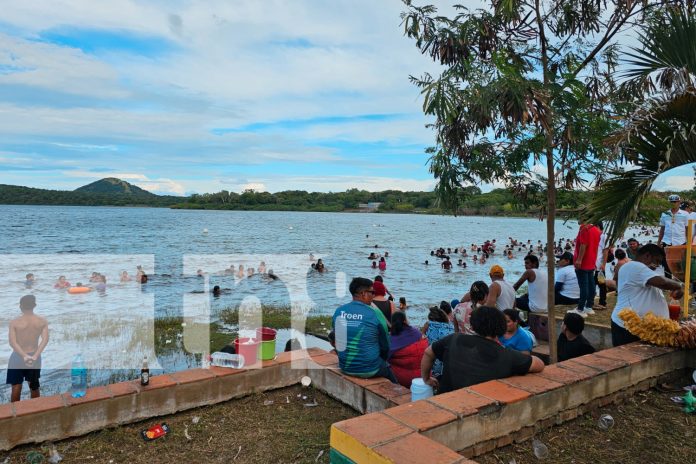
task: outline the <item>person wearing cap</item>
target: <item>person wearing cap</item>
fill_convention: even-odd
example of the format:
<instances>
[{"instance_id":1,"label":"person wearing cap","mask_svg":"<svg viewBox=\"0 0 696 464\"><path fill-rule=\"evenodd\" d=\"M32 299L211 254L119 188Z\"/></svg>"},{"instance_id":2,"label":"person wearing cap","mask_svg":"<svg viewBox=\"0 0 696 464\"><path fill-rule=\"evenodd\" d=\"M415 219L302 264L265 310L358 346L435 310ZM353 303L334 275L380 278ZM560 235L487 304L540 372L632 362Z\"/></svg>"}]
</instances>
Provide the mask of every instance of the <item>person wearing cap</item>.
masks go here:
<instances>
[{"instance_id":1,"label":"person wearing cap","mask_svg":"<svg viewBox=\"0 0 696 464\"><path fill-rule=\"evenodd\" d=\"M680 209L681 199L679 195L673 194L668 196L668 200L671 204L671 208L661 214L659 223L660 227L657 244L664 247L684 245L686 241L689 216L687 212ZM663 265L666 276L671 277L671 272L665 259Z\"/></svg>"},{"instance_id":2,"label":"person wearing cap","mask_svg":"<svg viewBox=\"0 0 696 464\"><path fill-rule=\"evenodd\" d=\"M565 252L558 257L558 269L555 275L555 304L562 305L578 304L580 293L577 277L573 265L573 255L569 252Z\"/></svg>"},{"instance_id":3,"label":"person wearing cap","mask_svg":"<svg viewBox=\"0 0 696 464\"><path fill-rule=\"evenodd\" d=\"M499 265L495 265L490 268L489 273L492 282L490 286L487 298L483 304L485 306L495 307L500 310L511 309L515 307L515 299L516 293L511 283L504 280L504 269Z\"/></svg>"}]
</instances>

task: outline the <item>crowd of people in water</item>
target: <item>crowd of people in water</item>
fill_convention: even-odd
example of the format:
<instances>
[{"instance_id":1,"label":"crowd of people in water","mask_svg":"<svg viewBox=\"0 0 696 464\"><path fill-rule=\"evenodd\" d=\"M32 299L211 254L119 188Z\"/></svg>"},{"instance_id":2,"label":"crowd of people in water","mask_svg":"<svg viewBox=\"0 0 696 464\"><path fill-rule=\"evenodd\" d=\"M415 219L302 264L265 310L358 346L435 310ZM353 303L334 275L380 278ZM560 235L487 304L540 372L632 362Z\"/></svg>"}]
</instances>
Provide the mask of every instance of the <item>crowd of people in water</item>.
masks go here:
<instances>
[{"instance_id":1,"label":"crowd of people in water","mask_svg":"<svg viewBox=\"0 0 696 464\"><path fill-rule=\"evenodd\" d=\"M395 297L386 284L389 252L371 252L367 258L378 273L374 279L354 278L348 287L353 301L336 309L329 339L337 348L340 367L347 374L363 377L382 376L408 387L417 378L444 392L492 379L542 370L545 364L531 353L540 341L549 341L545 315L550 305L574 305L565 315L560 335L556 341L559 361L594 352L595 348L583 337L584 319L599 310L606 310L607 291L617 291L617 304L612 315L612 343L617 346L637 339L624 328L616 313L630 302L640 316L651 310L662 318L667 313L662 290L671 290L673 299L682 297L683 283L671 279L665 261L665 248L683 243L682 222L661 220L659 230L644 226L631 237L614 244L608 243L601 224L580 224L576 238L560 238L552 244L557 266L554 301L548 301L547 290L548 275L539 263L547 258L548 248L543 242L510 238L502 245L494 238L467 246L441 247L430 251L429 259L440 259L440 267L447 273L455 266L467 267L467 262L480 265L495 261L488 269L489 281L475 280L463 294L450 295L428 308L425 323L413 325L406 296ZM10 324L10 343L13 349L7 380L12 386L12 401L18 401L23 381L29 381L32 398L38 396L40 356L48 341L47 322L32 312L37 303L33 295L26 295L20 302L21 316ZM53 286L56 290L69 291L80 288L105 292L108 278L100 272L93 272L86 283L71 284L65 275L59 275ZM239 280L259 275L272 281L280 278L262 261L255 267L232 264L221 273ZM140 265L133 276L123 269L118 277L120 284L131 282L147 284L148 276ZM520 274L503 268L518 265L512 259L523 258L524 268L516 282L506 280L505 275ZM310 272L327 272L324 262L309 254ZM36 284L35 275L28 273L24 285L29 291ZM211 293L215 296L231 291L215 285ZM195 275L205 277L206 273L200 268ZM656 244L651 239L658 233ZM594 300L599 288L599 301ZM635 304L637 298L645 304Z\"/></svg>"}]
</instances>

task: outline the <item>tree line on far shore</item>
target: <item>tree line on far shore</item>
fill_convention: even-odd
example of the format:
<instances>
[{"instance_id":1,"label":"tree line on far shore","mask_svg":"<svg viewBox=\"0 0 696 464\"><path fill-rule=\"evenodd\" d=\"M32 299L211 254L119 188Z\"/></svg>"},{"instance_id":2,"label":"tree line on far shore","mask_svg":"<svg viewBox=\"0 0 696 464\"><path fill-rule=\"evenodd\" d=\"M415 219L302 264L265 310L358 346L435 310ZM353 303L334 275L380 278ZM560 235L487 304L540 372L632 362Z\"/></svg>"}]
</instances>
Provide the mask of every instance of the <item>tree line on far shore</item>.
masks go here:
<instances>
[{"instance_id":1,"label":"tree line on far shore","mask_svg":"<svg viewBox=\"0 0 696 464\"><path fill-rule=\"evenodd\" d=\"M288 191L273 193L249 190L239 193L224 190L216 193L196 194L187 197L150 195L145 196L121 194L91 193L76 191L47 190L18 186L0 185L0 204L27 205L123 206L167 207L177 209L239 210L258 211L352 212L360 210L359 204L381 203L377 211L383 213L411 213L442 214L450 212L440 206L435 192L404 192L393 190L378 192L350 189L344 192L324 193L320 192ZM521 197L511 189L501 188L484 193L476 186L468 187L457 211L459 215L502 216L539 216L543 211L545 196L543 189L536 191L528 188L525 196ZM581 190L558 190L558 212L563 217L575 217L577 212L592 199L592 192ZM654 192L641 207L642 218L648 222L656 221L660 211L665 208L664 193ZM696 199L696 191L681 193L685 198Z\"/></svg>"}]
</instances>

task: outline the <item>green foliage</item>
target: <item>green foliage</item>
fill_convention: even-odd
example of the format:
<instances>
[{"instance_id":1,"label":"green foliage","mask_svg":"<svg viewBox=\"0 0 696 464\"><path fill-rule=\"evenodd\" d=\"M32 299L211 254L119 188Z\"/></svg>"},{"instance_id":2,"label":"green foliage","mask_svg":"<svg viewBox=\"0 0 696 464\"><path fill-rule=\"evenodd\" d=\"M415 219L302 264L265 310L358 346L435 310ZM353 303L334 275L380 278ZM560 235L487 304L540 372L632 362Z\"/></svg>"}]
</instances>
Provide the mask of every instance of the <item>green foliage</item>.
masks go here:
<instances>
[{"instance_id":1,"label":"green foliage","mask_svg":"<svg viewBox=\"0 0 696 464\"><path fill-rule=\"evenodd\" d=\"M612 237L620 236L630 222L641 218L639 214L649 208L643 208L641 204L649 200L649 193L658 176L674 168L696 162L696 40L696 20L693 1L682 5L654 13L639 35L640 49L634 48L626 60L629 67L625 74L629 78L622 86L623 93L630 96L635 108L625 126L609 140L626 161L633 165L628 169L611 171L613 177L603 184L584 214L591 220L606 220L609 225L607 232Z\"/></svg>"},{"instance_id":2,"label":"green foliage","mask_svg":"<svg viewBox=\"0 0 696 464\"><path fill-rule=\"evenodd\" d=\"M161 196L152 194L146 195L138 195L76 191L69 191L49 190L0 184L0 204L27 205L63 205L86 206L140 206L167 207L181 201L183 197L167 196Z\"/></svg>"}]
</instances>

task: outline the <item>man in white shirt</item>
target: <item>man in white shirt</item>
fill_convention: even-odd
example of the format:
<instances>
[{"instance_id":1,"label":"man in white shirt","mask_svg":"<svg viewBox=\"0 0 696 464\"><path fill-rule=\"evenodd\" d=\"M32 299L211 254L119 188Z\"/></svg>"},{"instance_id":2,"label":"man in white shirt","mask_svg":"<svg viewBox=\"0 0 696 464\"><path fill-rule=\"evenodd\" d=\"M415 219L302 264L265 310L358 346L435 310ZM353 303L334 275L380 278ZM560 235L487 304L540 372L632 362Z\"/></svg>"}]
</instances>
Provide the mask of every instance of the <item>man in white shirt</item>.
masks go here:
<instances>
[{"instance_id":1,"label":"man in white shirt","mask_svg":"<svg viewBox=\"0 0 696 464\"><path fill-rule=\"evenodd\" d=\"M679 195L673 194L668 197L668 200L671 204L671 209L662 213L660 217L660 227L657 243L663 247L672 246L684 245L686 242L689 214L687 212L680 209L680 205L681 199ZM665 260L664 266L666 277L671 277L671 273Z\"/></svg>"},{"instance_id":2,"label":"man in white shirt","mask_svg":"<svg viewBox=\"0 0 696 464\"><path fill-rule=\"evenodd\" d=\"M651 311L656 317L669 318L669 312L666 300L663 294L663 290L671 290L671 298L680 299L683 295L683 284L674 280L667 278L654 270L662 264L665 257L664 250L656 244L648 244L641 247L637 253L637 259L623 264L618 279L618 295L617 302L611 317L612 346L620 346L640 339L626 330L623 322L617 314L625 308L630 308L642 317Z\"/></svg>"},{"instance_id":3,"label":"man in white shirt","mask_svg":"<svg viewBox=\"0 0 696 464\"><path fill-rule=\"evenodd\" d=\"M547 286L548 278L547 273L543 270L539 269L539 259L534 255L529 254L524 259L525 271L513 286L516 292L524 282L528 282L528 293L520 297L516 298L516 306L519 310L534 312L547 312L548 307L547 300Z\"/></svg>"},{"instance_id":4,"label":"man in white shirt","mask_svg":"<svg viewBox=\"0 0 696 464\"><path fill-rule=\"evenodd\" d=\"M555 281L555 304L564 305L577 305L579 300L580 292L577 278L573 264L573 255L569 252L564 252L559 258ZM578 312L574 309L568 312ZM583 317L586 317L583 311Z\"/></svg>"}]
</instances>

